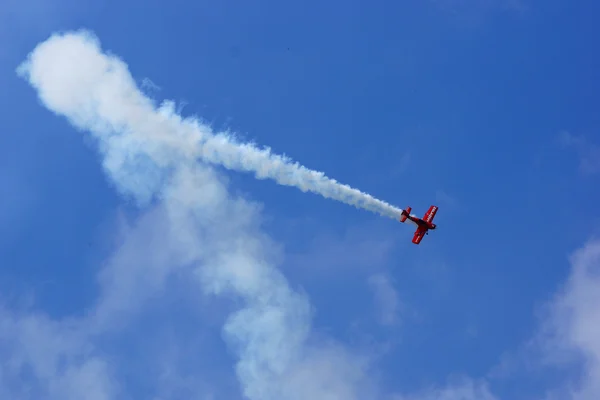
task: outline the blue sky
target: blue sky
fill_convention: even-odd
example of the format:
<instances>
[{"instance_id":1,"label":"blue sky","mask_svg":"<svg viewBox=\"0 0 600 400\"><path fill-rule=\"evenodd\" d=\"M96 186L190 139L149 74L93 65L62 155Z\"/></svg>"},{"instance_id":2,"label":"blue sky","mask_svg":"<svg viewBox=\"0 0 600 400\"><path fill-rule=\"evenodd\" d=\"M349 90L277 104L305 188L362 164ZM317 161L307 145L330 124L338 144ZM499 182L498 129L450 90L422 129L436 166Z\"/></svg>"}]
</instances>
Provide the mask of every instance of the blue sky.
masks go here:
<instances>
[{"instance_id":1,"label":"blue sky","mask_svg":"<svg viewBox=\"0 0 600 400\"><path fill-rule=\"evenodd\" d=\"M0 294L0 398L99 399L365 399L414 400L597 399L600 394L600 279L599 210L600 138L598 57L594 51L596 5L555 0L541 4L525 1L427 1L409 5L359 2L177 2L57 1L5 1L0 8L0 128ZM264 147L382 200L422 215L431 203L441 207L435 219L439 227L417 247L410 242L414 228L365 210L197 159L190 134L174 114L162 118L146 99L175 101L175 113ZM28 74L17 74L17 69L42 42L49 43L31 63ZM101 66L114 55L125 63L108 72Z\"/></svg>"}]
</instances>

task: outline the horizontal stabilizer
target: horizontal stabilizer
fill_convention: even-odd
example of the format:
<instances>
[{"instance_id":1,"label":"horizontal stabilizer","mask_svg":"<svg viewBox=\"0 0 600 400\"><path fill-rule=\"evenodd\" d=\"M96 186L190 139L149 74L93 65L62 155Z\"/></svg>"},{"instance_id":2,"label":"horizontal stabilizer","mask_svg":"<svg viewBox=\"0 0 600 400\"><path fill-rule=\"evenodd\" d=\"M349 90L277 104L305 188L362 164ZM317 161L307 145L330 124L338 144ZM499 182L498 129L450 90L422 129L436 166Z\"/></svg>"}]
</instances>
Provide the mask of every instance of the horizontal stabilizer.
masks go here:
<instances>
[{"instance_id":1,"label":"horizontal stabilizer","mask_svg":"<svg viewBox=\"0 0 600 400\"><path fill-rule=\"evenodd\" d=\"M407 209L406 210L402 210L402 213L400 218L400 222L405 222L407 218L411 211L411 207L407 207Z\"/></svg>"}]
</instances>

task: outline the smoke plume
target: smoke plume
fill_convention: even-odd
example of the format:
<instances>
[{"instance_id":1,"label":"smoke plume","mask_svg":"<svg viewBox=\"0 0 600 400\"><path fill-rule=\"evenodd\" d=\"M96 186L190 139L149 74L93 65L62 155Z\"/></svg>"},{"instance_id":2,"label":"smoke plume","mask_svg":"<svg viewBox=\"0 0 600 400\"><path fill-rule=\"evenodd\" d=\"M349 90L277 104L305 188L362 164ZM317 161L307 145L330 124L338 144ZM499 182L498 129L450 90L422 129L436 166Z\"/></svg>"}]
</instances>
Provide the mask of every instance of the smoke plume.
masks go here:
<instances>
[{"instance_id":1,"label":"smoke plume","mask_svg":"<svg viewBox=\"0 0 600 400\"><path fill-rule=\"evenodd\" d=\"M400 216L401 210L358 190L327 177L321 172L310 170L284 156L273 154L268 147L260 148L248 143L242 143L232 134L225 132L216 133L208 126L193 118L183 118L176 113L174 102L165 101L158 107L140 91L125 66L118 58L102 54L97 40L88 34L84 37L78 34L69 34L54 37L39 46L20 69L20 73L26 73L32 85L38 89L41 99L46 103L59 91L70 94L52 103L51 108L55 113L65 116L73 123L82 129L92 128L97 131L111 132L111 141L123 141L123 132L128 132L127 140L132 141L123 145L141 146L149 154L173 152L238 171L252 172L259 179L271 179L282 185L293 186L305 192L310 192L395 219ZM36 60L45 56L53 51L51 71L49 66L44 65L44 71L38 70ZM123 155L110 155L114 158L106 160L108 166L113 167L134 161L125 159ZM47 82L41 82L42 76L47 77L51 72L54 76ZM69 43L69 46L57 46L58 42Z\"/></svg>"},{"instance_id":2,"label":"smoke plume","mask_svg":"<svg viewBox=\"0 0 600 400\"><path fill-rule=\"evenodd\" d=\"M270 260L269 240L258 228L258 213L251 203L231 197L218 173L209 164L199 163L198 159L237 170L252 171L260 178L272 178L279 182L355 203L391 216L395 209L365 195L263 150L236 142L232 136L212 133L208 127L193 119L184 119L175 113L173 103L167 102L158 107L138 89L125 64L117 58L102 52L98 40L87 31L54 35L36 47L17 71L36 89L42 104L82 131L90 132L103 156L102 161L108 176L122 194L132 197L142 205L156 198L164 207L168 221L161 244L169 247L169 259L176 269L191 265L206 293L230 293L242 300L243 307L229 317L223 329L224 338L239 357L236 370L246 396L254 400L346 399L373 398L362 363L346 353L343 348L329 345L322 346L310 341L311 306L305 295L295 292ZM113 291L105 293L93 314L94 329L102 329L114 315L142 300L140 296L123 296L121 292L129 287L132 277L117 270L104 277L104 281L112 282ZM140 284L156 287L172 270L149 263L133 267L147 272Z\"/></svg>"}]
</instances>

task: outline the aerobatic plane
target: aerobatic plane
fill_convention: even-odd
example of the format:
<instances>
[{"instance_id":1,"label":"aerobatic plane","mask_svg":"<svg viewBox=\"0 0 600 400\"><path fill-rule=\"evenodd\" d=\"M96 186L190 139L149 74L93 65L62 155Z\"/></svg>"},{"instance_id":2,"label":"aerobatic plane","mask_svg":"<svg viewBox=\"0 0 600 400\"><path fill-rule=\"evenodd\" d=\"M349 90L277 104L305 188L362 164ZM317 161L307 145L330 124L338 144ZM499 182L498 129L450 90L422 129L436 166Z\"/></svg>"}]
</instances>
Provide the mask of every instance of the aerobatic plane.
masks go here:
<instances>
[{"instance_id":1,"label":"aerobatic plane","mask_svg":"<svg viewBox=\"0 0 600 400\"><path fill-rule=\"evenodd\" d=\"M415 244L419 244L425 235L427 235L429 230L435 230L437 225L432 222L437 212L438 208L437 206L432 205L425 214L422 219L413 214L411 216L411 207L407 207L407 209L402 211L400 219L399 218L400 222L404 223L407 219L416 225L417 229L414 234L412 241Z\"/></svg>"}]
</instances>

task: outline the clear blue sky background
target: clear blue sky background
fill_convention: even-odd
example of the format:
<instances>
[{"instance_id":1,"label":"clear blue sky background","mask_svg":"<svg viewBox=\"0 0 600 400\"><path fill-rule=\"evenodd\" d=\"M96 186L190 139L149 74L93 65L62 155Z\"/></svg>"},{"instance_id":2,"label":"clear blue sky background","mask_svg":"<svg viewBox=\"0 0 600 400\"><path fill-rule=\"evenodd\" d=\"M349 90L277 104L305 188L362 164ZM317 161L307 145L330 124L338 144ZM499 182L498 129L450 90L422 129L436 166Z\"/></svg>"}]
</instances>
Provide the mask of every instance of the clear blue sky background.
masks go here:
<instances>
[{"instance_id":1,"label":"clear blue sky background","mask_svg":"<svg viewBox=\"0 0 600 400\"><path fill-rule=\"evenodd\" d=\"M11 1L0 4L0 184L0 294L6 309L18 314L30 306L56 320L83 315L100 294L95 276L110 253L120 212L132 219L139 212L116 193L105 175L94 144L41 105L34 90L14 72L30 51L55 31L86 28L97 34L104 48L124 59L139 83L146 77L160 88L148 89L154 98L183 102L182 115L198 115L218 129L228 129L364 192L420 215L433 203L440 207L436 220L439 227L416 246L410 243L414 227L246 174L228 171L232 190L264 204L265 229L282 246L285 256L279 266L293 287L306 291L315 310L314 329L351 347L384 346L375 365L385 393L410 393L443 384L456 373L487 381L499 399L518 399L541 394L558 384L549 371L521 371L489 376L508 354L517 353L539 329L538 309L552 298L571 272L568 256L599 230L600 63L597 48L599 6L588 2L437 1L408 2L322 1L287 2L262 0L252 2L156 1ZM234 360L220 339L221 305L213 300L201 300L212 312L193 323L185 323L195 306L171 296L163 305L172 325L187 340L203 332L214 346L197 349L205 376L216 377L217 398L239 396L233 373ZM122 354L128 371L149 363L143 346L128 346L144 340L160 345L161 335L150 330L140 340L138 333L160 322L149 314L122 330L105 346L109 354ZM118 378L140 399L150 386L132 372ZM381 305L369 279L378 276L388 291ZM396 316L388 325L378 320L379 313L386 310ZM0 361L9 362L5 348Z\"/></svg>"}]
</instances>

